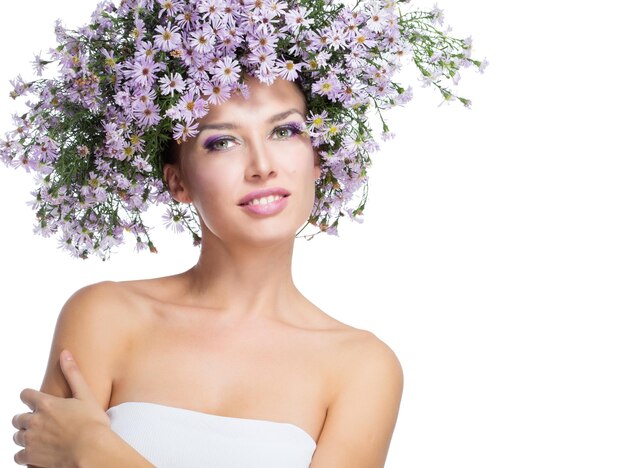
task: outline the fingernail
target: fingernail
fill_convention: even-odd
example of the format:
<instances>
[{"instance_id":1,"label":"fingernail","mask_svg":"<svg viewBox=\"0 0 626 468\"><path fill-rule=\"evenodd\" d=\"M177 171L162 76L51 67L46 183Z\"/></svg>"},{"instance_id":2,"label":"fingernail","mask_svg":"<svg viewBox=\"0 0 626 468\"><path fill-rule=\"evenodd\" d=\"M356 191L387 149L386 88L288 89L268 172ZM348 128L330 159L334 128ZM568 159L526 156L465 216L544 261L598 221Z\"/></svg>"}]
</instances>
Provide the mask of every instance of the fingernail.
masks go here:
<instances>
[{"instance_id":1,"label":"fingernail","mask_svg":"<svg viewBox=\"0 0 626 468\"><path fill-rule=\"evenodd\" d=\"M69 351L64 351L64 359L68 361L72 361L74 359Z\"/></svg>"}]
</instances>

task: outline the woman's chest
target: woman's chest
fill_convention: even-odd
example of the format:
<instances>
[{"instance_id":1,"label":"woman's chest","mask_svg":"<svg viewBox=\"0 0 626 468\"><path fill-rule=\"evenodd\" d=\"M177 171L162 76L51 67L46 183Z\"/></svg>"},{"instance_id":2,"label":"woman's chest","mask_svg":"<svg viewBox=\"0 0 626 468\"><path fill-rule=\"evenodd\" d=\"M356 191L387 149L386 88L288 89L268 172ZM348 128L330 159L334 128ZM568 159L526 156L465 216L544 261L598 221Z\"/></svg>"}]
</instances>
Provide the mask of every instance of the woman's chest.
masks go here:
<instances>
[{"instance_id":1,"label":"woman's chest","mask_svg":"<svg viewBox=\"0 0 626 468\"><path fill-rule=\"evenodd\" d=\"M195 324L170 323L169 326L147 327L133 339L114 379L109 407L128 401L149 402L215 415L290 423L304 429L316 442L322 429L335 381L332 354L328 348L328 337L319 333L268 327L233 329Z\"/></svg>"}]
</instances>

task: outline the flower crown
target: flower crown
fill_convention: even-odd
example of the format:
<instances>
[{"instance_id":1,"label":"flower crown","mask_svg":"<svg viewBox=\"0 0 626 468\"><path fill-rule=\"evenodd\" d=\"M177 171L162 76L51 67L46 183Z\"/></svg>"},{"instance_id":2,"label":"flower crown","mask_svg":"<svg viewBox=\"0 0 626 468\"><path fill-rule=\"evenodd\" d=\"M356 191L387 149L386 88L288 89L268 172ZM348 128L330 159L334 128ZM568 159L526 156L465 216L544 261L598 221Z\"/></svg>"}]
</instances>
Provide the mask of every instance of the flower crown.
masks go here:
<instances>
[{"instance_id":1,"label":"flower crown","mask_svg":"<svg viewBox=\"0 0 626 468\"><path fill-rule=\"evenodd\" d=\"M18 76L13 82L12 98L31 94L26 114L14 117L15 128L1 141L0 158L7 164L34 172L38 185L32 205L38 221L34 231L46 237L57 233L61 245L75 256L85 258L92 254L108 259L113 247L123 242L125 231L132 233L138 250L146 248L157 252L141 214L152 204L166 204L165 223L176 231L189 231L197 245L200 241L200 225L193 207L173 201L162 180L163 158L172 138L182 142L197 135L197 120L207 114L208 104L220 104L237 93L249 97L243 74L248 74L269 85L278 77L298 83L306 98L309 113L304 126L321 158L322 175L316 186L316 203L308 222L323 232L336 234L340 217L360 219L367 199L367 169L371 164L370 154L378 148L367 114L375 112L382 122L382 140L394 137L383 118L382 111L409 101L413 93L391 79L406 57L413 60L424 86L436 85L447 102L457 99L469 108L470 100L454 95L444 84L460 80L459 68L473 66L482 71L488 62L471 59L471 39L454 39L437 27L443 25L443 12L435 6L431 11L401 11L404 0L358 0L352 5L330 0L122 0L118 7L110 1L100 3L89 24L73 32L56 23L58 45L46 60L37 55L34 66L39 77L50 62L59 63L54 77L27 82Z\"/></svg>"}]
</instances>

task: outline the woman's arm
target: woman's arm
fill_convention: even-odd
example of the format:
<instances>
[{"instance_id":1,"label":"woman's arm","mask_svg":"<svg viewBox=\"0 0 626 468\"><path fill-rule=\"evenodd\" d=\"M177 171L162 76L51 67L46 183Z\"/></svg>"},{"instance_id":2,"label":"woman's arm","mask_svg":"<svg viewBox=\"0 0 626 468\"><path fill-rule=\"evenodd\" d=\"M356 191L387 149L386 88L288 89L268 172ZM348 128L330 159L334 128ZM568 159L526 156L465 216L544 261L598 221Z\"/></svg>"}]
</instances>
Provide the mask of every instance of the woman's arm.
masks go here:
<instances>
[{"instance_id":1,"label":"woman's arm","mask_svg":"<svg viewBox=\"0 0 626 468\"><path fill-rule=\"evenodd\" d=\"M21 429L15 441L26 449L16 454L15 461L19 464L28 463L28 466L47 467L76 468L90 467L104 468L121 466L133 468L149 468L153 466L110 429L110 422L106 414L100 408L95 396L84 379L70 353L66 351L61 353L60 366L74 398L61 398L26 388L19 396L35 412L18 415L13 422L14 426Z\"/></svg>"},{"instance_id":2,"label":"woman's arm","mask_svg":"<svg viewBox=\"0 0 626 468\"><path fill-rule=\"evenodd\" d=\"M403 372L399 361L394 352L373 334L368 333L367 337L351 348L342 364L341 375L344 376L328 409L327 415L310 468L343 468L347 467L372 468L383 468L398 414L403 388Z\"/></svg>"},{"instance_id":3,"label":"woman's arm","mask_svg":"<svg viewBox=\"0 0 626 468\"><path fill-rule=\"evenodd\" d=\"M72 396L70 388L61 370L59 357L63 349L70 350L85 379L95 396L103 411L107 410L111 396L113 381L120 363L121 356L128 344L127 307L120 291L120 286L112 282L103 282L82 288L72 295L64 305L58 317L52 341L48 363L40 391L60 397L68 398Z\"/></svg>"},{"instance_id":4,"label":"woman's arm","mask_svg":"<svg viewBox=\"0 0 626 468\"><path fill-rule=\"evenodd\" d=\"M40 392L29 390L32 398L40 398L39 403L44 400L43 411L37 411L39 420L47 425L37 424L35 428L24 428L32 417L32 413L25 413L14 418L15 428L22 429L17 435L16 443L32 440L37 441L17 454L23 464L32 462L26 459L27 455L39 453L52 453L58 462L46 466L105 466L103 460L115 460L118 466L153 466L109 428L110 422L105 412L109 405L114 377L129 343L129 334L132 330L129 320L128 307L116 283L106 282L89 286L78 291L65 304L59 316L53 338L50 355ZM75 371L85 383L93 396L93 405L89 406L73 397L72 389L61 365L60 356L63 349L70 350L77 364ZM44 432L41 427L48 427L55 420L63 423L67 431L77 429L81 437L67 438ZM90 421L104 421L108 424L86 424ZM84 430L75 427L84 424ZM37 431L39 436L33 437Z\"/></svg>"}]
</instances>

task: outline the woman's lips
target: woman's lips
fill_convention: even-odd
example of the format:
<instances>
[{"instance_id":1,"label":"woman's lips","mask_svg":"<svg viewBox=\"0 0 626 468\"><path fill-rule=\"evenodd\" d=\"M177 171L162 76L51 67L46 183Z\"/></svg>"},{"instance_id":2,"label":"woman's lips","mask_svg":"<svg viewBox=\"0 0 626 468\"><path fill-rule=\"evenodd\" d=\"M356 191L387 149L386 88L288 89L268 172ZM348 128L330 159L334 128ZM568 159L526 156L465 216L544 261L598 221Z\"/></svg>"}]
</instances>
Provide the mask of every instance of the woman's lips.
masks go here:
<instances>
[{"instance_id":1,"label":"woman's lips","mask_svg":"<svg viewBox=\"0 0 626 468\"><path fill-rule=\"evenodd\" d=\"M273 187L254 191L249 193L244 197L240 200L239 205L243 205L247 204L255 199L259 199L270 196L274 195L283 196L287 196L291 193L285 189L281 187Z\"/></svg>"},{"instance_id":2,"label":"woman's lips","mask_svg":"<svg viewBox=\"0 0 626 468\"><path fill-rule=\"evenodd\" d=\"M240 204L241 207L248 212L256 215L267 216L276 214L283 210L287 206L288 200L288 196L279 196L281 197L270 202L265 196L265 199L262 198L259 203L250 202L245 204Z\"/></svg>"}]
</instances>

